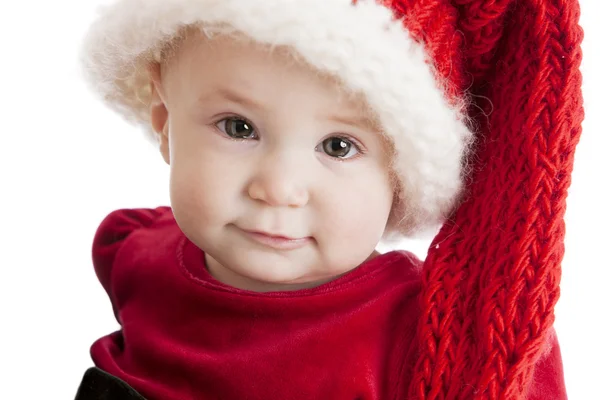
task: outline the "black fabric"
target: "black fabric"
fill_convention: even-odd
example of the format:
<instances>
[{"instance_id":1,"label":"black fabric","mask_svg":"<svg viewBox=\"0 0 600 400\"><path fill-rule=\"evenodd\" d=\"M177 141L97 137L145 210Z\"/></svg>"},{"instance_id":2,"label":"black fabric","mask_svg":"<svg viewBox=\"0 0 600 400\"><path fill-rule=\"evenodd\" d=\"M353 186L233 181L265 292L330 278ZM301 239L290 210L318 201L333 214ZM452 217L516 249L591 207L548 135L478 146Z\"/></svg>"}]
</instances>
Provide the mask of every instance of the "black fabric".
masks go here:
<instances>
[{"instance_id":1,"label":"black fabric","mask_svg":"<svg viewBox=\"0 0 600 400\"><path fill-rule=\"evenodd\" d=\"M75 400L144 400L146 399L126 383L120 379L105 372L95 367L88 369L85 373L75 398Z\"/></svg>"}]
</instances>

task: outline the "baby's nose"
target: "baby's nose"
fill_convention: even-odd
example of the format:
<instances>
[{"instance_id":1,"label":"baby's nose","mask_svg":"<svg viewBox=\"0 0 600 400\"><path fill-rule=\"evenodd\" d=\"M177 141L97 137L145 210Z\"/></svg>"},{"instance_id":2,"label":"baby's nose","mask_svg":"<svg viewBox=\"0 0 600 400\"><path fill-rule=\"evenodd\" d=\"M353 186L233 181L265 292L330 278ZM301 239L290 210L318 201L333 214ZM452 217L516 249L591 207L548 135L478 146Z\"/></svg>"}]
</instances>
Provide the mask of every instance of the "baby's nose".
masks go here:
<instances>
[{"instance_id":1,"label":"baby's nose","mask_svg":"<svg viewBox=\"0 0 600 400\"><path fill-rule=\"evenodd\" d=\"M252 199L264 202L274 207L302 207L308 202L309 192L307 185L307 181L304 176L306 172L302 167L301 163L291 157L280 157L270 157L264 160L256 171L251 180L248 189L248 194Z\"/></svg>"}]
</instances>

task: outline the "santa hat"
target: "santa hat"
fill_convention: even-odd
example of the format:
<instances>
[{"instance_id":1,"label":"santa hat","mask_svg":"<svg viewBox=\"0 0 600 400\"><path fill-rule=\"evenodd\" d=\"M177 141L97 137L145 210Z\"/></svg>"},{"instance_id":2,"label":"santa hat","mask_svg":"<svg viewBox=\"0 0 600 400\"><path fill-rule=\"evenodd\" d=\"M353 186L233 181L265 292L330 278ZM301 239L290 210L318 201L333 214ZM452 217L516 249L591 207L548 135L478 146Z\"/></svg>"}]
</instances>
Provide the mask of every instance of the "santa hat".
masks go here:
<instances>
[{"instance_id":1,"label":"santa hat","mask_svg":"<svg viewBox=\"0 0 600 400\"><path fill-rule=\"evenodd\" d=\"M400 231L404 233L440 223L453 207L462 188L463 156L473 136L465 123L464 102L459 87L464 89L466 78L463 72L458 47L461 35L450 32L451 25L440 25L438 34L446 35L447 42L426 52L420 38L414 38L406 25L396 19L403 7L400 1L387 6L374 1L321 0L122 0L107 8L93 26L85 42L84 65L88 80L112 108L131 121L142 126L152 135L149 112L150 80L146 66L149 62L159 61L169 43L182 32L182 26L201 24L206 29L226 25L258 42L291 47L311 65L339 78L348 89L364 94L369 104L377 115L386 134L393 141L396 152L394 166L401 186L393 215L399 216L387 232Z\"/></svg>"},{"instance_id":2,"label":"santa hat","mask_svg":"<svg viewBox=\"0 0 600 400\"><path fill-rule=\"evenodd\" d=\"M446 221L431 247L424 266L423 314L418 327L419 358L411 386L415 399L517 399L525 391L553 320L553 308L558 296L566 190L569 184L574 151L583 117L579 73L581 30L577 24L579 12L577 0L377 0L119 0L104 10L85 39L83 60L87 79L113 109L150 133L150 79L145 66L160 59L166 46L189 24L209 27L226 25L258 42L292 47L311 65L337 77L350 89L364 94L395 149L395 168L401 187L396 213L402 216L394 227L399 230ZM465 183L468 189L460 207L455 209ZM475 154L469 154L475 135L478 140Z\"/></svg>"}]
</instances>

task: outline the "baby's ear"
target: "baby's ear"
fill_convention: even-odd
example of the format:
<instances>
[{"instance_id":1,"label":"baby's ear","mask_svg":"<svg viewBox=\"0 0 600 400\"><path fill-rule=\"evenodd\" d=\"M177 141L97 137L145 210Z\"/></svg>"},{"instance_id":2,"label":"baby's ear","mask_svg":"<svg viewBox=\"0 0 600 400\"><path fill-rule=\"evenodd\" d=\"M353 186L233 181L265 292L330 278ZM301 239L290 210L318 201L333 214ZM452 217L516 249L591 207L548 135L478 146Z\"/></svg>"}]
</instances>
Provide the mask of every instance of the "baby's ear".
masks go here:
<instances>
[{"instance_id":1,"label":"baby's ear","mask_svg":"<svg viewBox=\"0 0 600 400\"><path fill-rule=\"evenodd\" d=\"M152 128L157 135L160 143L160 151L166 163L170 165L168 126L168 119L169 115L165 100L162 84L161 73L161 67L159 63L151 63L148 67L148 71L150 79L151 91L152 94L150 104L150 115Z\"/></svg>"}]
</instances>

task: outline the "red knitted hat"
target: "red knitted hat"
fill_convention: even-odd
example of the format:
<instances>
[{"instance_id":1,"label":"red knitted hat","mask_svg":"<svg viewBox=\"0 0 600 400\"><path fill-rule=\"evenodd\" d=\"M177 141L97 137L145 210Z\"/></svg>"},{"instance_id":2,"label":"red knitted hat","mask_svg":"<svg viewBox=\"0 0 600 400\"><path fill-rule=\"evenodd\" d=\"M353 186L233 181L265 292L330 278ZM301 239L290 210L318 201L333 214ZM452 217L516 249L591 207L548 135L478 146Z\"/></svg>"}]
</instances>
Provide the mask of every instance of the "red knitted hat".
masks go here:
<instances>
[{"instance_id":1,"label":"red knitted hat","mask_svg":"<svg viewBox=\"0 0 600 400\"><path fill-rule=\"evenodd\" d=\"M396 149L394 169L400 179L396 230L402 231L446 220L430 249L424 268L423 312L418 327L420 354L410 390L416 399L518 399L526 389L554 319L553 310L559 294L560 264L563 254L565 199L583 115L579 69L582 32L578 25L579 9L577 0L170 0L119 0L104 10L86 38L83 61L88 80L115 111L150 132L148 63L161 61L163 50L188 24L207 29L226 26L259 42L293 47L312 66L338 77L349 89L363 93ZM466 196L457 204L464 187Z\"/></svg>"}]
</instances>

